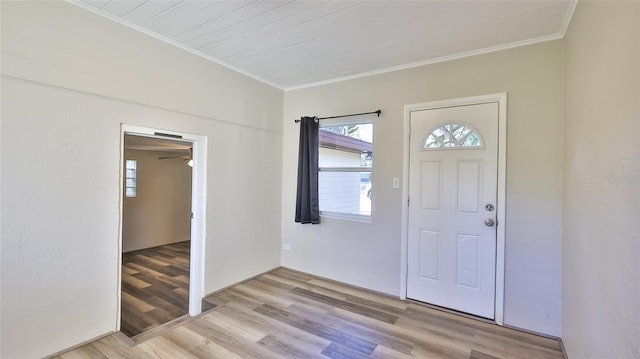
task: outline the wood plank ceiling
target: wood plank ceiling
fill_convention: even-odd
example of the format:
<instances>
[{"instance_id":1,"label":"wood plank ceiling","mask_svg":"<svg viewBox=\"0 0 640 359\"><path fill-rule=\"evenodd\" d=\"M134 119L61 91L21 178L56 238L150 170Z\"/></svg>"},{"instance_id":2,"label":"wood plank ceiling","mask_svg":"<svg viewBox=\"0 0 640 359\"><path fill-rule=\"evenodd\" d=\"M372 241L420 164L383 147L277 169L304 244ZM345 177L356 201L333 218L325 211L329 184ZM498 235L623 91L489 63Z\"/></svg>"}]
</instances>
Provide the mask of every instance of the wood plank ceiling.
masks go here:
<instances>
[{"instance_id":1,"label":"wood plank ceiling","mask_svg":"<svg viewBox=\"0 0 640 359\"><path fill-rule=\"evenodd\" d=\"M82 0L74 3L97 13L282 89L289 89L315 83L414 66L532 43L557 39L563 36L576 3L569 1L338 1L217 1L141 0L130 1Z\"/></svg>"}]
</instances>

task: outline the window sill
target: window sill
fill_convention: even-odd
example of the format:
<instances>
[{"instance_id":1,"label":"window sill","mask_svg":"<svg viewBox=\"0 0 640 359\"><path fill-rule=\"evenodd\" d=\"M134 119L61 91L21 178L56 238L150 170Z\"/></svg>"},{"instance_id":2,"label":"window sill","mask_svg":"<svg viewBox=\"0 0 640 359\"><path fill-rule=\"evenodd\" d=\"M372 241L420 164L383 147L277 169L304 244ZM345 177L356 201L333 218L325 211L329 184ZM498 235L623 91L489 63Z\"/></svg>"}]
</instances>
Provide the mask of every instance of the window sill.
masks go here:
<instances>
[{"instance_id":1,"label":"window sill","mask_svg":"<svg viewBox=\"0 0 640 359\"><path fill-rule=\"evenodd\" d=\"M366 223L372 223L371 215L365 215L351 214L335 212L324 212L320 212L320 216L326 218L342 220L346 220L355 222Z\"/></svg>"}]
</instances>

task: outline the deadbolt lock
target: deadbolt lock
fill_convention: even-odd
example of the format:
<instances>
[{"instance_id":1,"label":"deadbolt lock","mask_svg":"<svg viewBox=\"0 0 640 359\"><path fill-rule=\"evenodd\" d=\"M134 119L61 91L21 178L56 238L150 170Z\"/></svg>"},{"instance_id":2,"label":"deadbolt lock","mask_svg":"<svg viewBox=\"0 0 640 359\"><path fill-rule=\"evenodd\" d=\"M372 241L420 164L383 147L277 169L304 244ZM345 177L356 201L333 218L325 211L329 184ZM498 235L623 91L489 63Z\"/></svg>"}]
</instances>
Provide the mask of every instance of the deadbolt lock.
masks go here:
<instances>
[{"instance_id":1,"label":"deadbolt lock","mask_svg":"<svg viewBox=\"0 0 640 359\"><path fill-rule=\"evenodd\" d=\"M493 211L495 209L494 205L490 204L486 204L485 206L485 210L489 211Z\"/></svg>"}]
</instances>

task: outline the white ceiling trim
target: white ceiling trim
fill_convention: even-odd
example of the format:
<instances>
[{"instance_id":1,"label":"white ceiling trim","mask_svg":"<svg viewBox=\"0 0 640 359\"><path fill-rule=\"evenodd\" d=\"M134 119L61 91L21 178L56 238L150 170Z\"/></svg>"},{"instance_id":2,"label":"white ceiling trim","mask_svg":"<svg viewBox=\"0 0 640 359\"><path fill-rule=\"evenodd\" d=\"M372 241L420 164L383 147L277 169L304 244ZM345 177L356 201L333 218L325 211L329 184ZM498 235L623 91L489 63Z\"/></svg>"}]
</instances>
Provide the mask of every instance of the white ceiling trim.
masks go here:
<instances>
[{"instance_id":1,"label":"white ceiling trim","mask_svg":"<svg viewBox=\"0 0 640 359\"><path fill-rule=\"evenodd\" d=\"M224 62L218 59L181 44L168 38L139 26L123 20L120 18L81 2L78 0L64 0L67 2L89 11L95 14L113 21L164 42L210 61L258 81L277 89L284 90L284 88L273 83L239 68Z\"/></svg>"},{"instance_id":2,"label":"white ceiling trim","mask_svg":"<svg viewBox=\"0 0 640 359\"><path fill-rule=\"evenodd\" d=\"M569 8L563 21L563 22L560 33L562 39L565 36L576 8L579 0L574 0L576 1L571 1Z\"/></svg>"},{"instance_id":3,"label":"white ceiling trim","mask_svg":"<svg viewBox=\"0 0 640 359\"><path fill-rule=\"evenodd\" d=\"M289 91L328 84L381 74L408 69L444 62L480 55L509 49L519 47L555 40L563 38L563 34L559 33L557 34L505 44L456 54L417 62L390 67L372 71L315 82L296 86L286 87L283 91Z\"/></svg>"},{"instance_id":4,"label":"white ceiling trim","mask_svg":"<svg viewBox=\"0 0 640 359\"><path fill-rule=\"evenodd\" d=\"M285 92L344 81L371 76L418 67L475 56L534 44L561 39L565 36L579 0L575 0L570 3L569 8L564 19L560 32L556 34L527 40L519 41L507 44L471 51L461 53L407 64L346 76L300 85L283 88Z\"/></svg>"}]
</instances>

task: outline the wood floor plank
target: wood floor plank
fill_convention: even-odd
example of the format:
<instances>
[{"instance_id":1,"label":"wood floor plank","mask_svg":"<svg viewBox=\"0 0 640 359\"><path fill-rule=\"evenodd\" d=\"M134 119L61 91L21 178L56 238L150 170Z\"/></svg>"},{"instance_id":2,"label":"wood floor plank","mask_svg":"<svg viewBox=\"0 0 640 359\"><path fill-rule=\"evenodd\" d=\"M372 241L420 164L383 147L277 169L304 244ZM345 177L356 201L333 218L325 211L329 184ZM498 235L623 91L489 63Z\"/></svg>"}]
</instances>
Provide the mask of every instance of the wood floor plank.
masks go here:
<instances>
[{"instance_id":1,"label":"wood floor plank","mask_svg":"<svg viewBox=\"0 0 640 359\"><path fill-rule=\"evenodd\" d=\"M417 358L450 359L467 359L470 355L470 351L463 347L454 348L447 346L432 343L428 345L421 344L417 344L413 350L412 355Z\"/></svg>"},{"instance_id":2,"label":"wood floor plank","mask_svg":"<svg viewBox=\"0 0 640 359\"><path fill-rule=\"evenodd\" d=\"M264 330L258 327L253 327L235 319L231 316L221 311L213 311L202 317L206 320L222 328L227 332L234 336L245 339L252 342L256 342L263 338L270 333L268 330Z\"/></svg>"},{"instance_id":3,"label":"wood floor plank","mask_svg":"<svg viewBox=\"0 0 640 359\"><path fill-rule=\"evenodd\" d=\"M366 354L353 349L335 342L333 342L325 348L321 354L326 357L333 359L367 359L371 357Z\"/></svg>"},{"instance_id":4,"label":"wood floor plank","mask_svg":"<svg viewBox=\"0 0 640 359\"><path fill-rule=\"evenodd\" d=\"M431 327L424 326L417 326L409 328L399 325L408 318L401 318L393 325L382 322L378 322L370 318L357 315L337 308L328 314L369 328L375 328L376 331L407 342L413 343L415 352L415 346L421 346L420 352L432 347L447 346L453 348L459 347L461 343L472 343L473 336L465 335L459 335L455 333L449 333L443 334L437 331L433 331Z\"/></svg>"},{"instance_id":5,"label":"wood floor plank","mask_svg":"<svg viewBox=\"0 0 640 359\"><path fill-rule=\"evenodd\" d=\"M58 358L63 359L107 359L107 357L102 353L95 346L91 345L87 345L74 351L65 353L61 355L54 358L54 359Z\"/></svg>"},{"instance_id":6,"label":"wood floor plank","mask_svg":"<svg viewBox=\"0 0 640 359\"><path fill-rule=\"evenodd\" d=\"M498 359L497 357L487 354L471 349L470 359Z\"/></svg>"},{"instance_id":7,"label":"wood floor plank","mask_svg":"<svg viewBox=\"0 0 640 359\"><path fill-rule=\"evenodd\" d=\"M168 313L172 318L176 318L180 316L185 314L185 310L189 308L178 306L160 297L154 297L147 299L147 303L154 306L154 307L164 311Z\"/></svg>"},{"instance_id":8,"label":"wood floor plank","mask_svg":"<svg viewBox=\"0 0 640 359\"><path fill-rule=\"evenodd\" d=\"M231 302L239 304L251 309L259 306L263 304L257 300L247 297L238 292L232 287L220 292L208 296L209 301L221 305Z\"/></svg>"},{"instance_id":9,"label":"wood floor plank","mask_svg":"<svg viewBox=\"0 0 640 359\"><path fill-rule=\"evenodd\" d=\"M123 273L127 275L131 275L139 273L135 268L130 267L130 266L125 264L122 269Z\"/></svg>"},{"instance_id":10,"label":"wood floor plank","mask_svg":"<svg viewBox=\"0 0 640 359\"><path fill-rule=\"evenodd\" d=\"M558 340L538 336L395 298L283 268L280 268L206 297L203 301L214 307L195 319L184 316L174 321L172 326L154 328L135 338L145 338L137 342L123 339L122 334L116 333L62 354L56 358L119 358L165 358L169 359L216 358L232 359L259 358L345 358L406 359L410 358L483 359L529 358L556 359L564 358ZM155 261L145 261L138 267L130 263L129 275L140 275L140 280L148 281L153 294L164 293L165 297L147 297L145 303L153 308L145 318L130 319L127 323L139 329L154 325L168 315L178 313L180 301L188 299L188 286L179 286L178 265L159 266L158 261L165 261L173 253L185 253L188 248L164 249ZM141 295L144 288L137 288L129 283L122 286L129 291L125 301L132 302L128 295ZM130 309L123 307L123 325Z\"/></svg>"},{"instance_id":11,"label":"wood floor plank","mask_svg":"<svg viewBox=\"0 0 640 359\"><path fill-rule=\"evenodd\" d=\"M270 287L271 288L276 288L281 289L284 291L288 291L298 286L292 285L285 282L279 281L270 277L268 273L256 278L254 278L255 281L263 284Z\"/></svg>"},{"instance_id":12,"label":"wood floor plank","mask_svg":"<svg viewBox=\"0 0 640 359\"><path fill-rule=\"evenodd\" d=\"M134 347L129 346L121 340L115 335L111 335L90 344L94 346L98 350L108 358L137 359L145 357L143 352L140 348Z\"/></svg>"},{"instance_id":13,"label":"wood floor plank","mask_svg":"<svg viewBox=\"0 0 640 359\"><path fill-rule=\"evenodd\" d=\"M134 335L131 333L141 333L149 329L153 328L156 324L152 321L150 317L143 315L143 313L139 311L131 310L131 308L127 306L122 306L121 321L121 332L130 337Z\"/></svg>"},{"instance_id":14,"label":"wood floor plank","mask_svg":"<svg viewBox=\"0 0 640 359\"><path fill-rule=\"evenodd\" d=\"M127 275L122 277L123 282L124 282L133 286L140 289L145 288L151 286L151 284L147 282L140 278L140 273L133 273L135 274Z\"/></svg>"},{"instance_id":15,"label":"wood floor plank","mask_svg":"<svg viewBox=\"0 0 640 359\"><path fill-rule=\"evenodd\" d=\"M309 352L307 348L288 341L282 340L273 335L269 334L258 341L258 343L283 358L297 358L318 359L327 358L319 354Z\"/></svg>"},{"instance_id":16,"label":"wood floor plank","mask_svg":"<svg viewBox=\"0 0 640 359\"><path fill-rule=\"evenodd\" d=\"M148 358L161 359L167 358L178 359L198 359L198 357L182 346L178 346L166 336L159 336L139 344L137 347L146 354Z\"/></svg>"},{"instance_id":17,"label":"wood floor plank","mask_svg":"<svg viewBox=\"0 0 640 359\"><path fill-rule=\"evenodd\" d=\"M129 262L124 265L122 265L132 269L133 269L140 273L144 273L151 276L155 277L159 277L163 275L160 271L156 271L144 265L142 265L138 263L133 262Z\"/></svg>"},{"instance_id":18,"label":"wood floor plank","mask_svg":"<svg viewBox=\"0 0 640 359\"><path fill-rule=\"evenodd\" d=\"M241 294L253 299L259 302L264 304L268 304L275 307L282 308L286 307L294 303L286 297L279 296L272 292L268 293L260 290L260 288L256 288L245 284L241 284L234 287L235 290Z\"/></svg>"},{"instance_id":19,"label":"wood floor plank","mask_svg":"<svg viewBox=\"0 0 640 359\"><path fill-rule=\"evenodd\" d=\"M128 309L141 312L147 312L154 309L155 307L154 305L149 303L134 296L125 291L123 291L121 295L123 305Z\"/></svg>"},{"instance_id":20,"label":"wood floor plank","mask_svg":"<svg viewBox=\"0 0 640 359\"><path fill-rule=\"evenodd\" d=\"M306 319L292 313L265 304L253 310L259 313L266 315L302 330L329 340L362 353L369 354L375 349L376 344L362 339L353 335L335 329L317 322Z\"/></svg>"},{"instance_id":21,"label":"wood floor plank","mask_svg":"<svg viewBox=\"0 0 640 359\"><path fill-rule=\"evenodd\" d=\"M296 271L289 270L281 267L282 268L277 268L272 271L271 273L282 277L288 278L299 281L306 282L311 281L314 277L314 276L303 273Z\"/></svg>"},{"instance_id":22,"label":"wood floor plank","mask_svg":"<svg viewBox=\"0 0 640 359\"><path fill-rule=\"evenodd\" d=\"M328 297L344 301L350 296L342 292L324 287L325 286L320 286L313 284L309 281L299 285L293 289L298 289L320 294Z\"/></svg>"},{"instance_id":23,"label":"wood floor plank","mask_svg":"<svg viewBox=\"0 0 640 359\"><path fill-rule=\"evenodd\" d=\"M370 356L371 358L376 359L406 359L415 358L410 354L406 354L395 351L382 345L378 345L374 351Z\"/></svg>"},{"instance_id":24,"label":"wood floor plank","mask_svg":"<svg viewBox=\"0 0 640 359\"><path fill-rule=\"evenodd\" d=\"M484 337L484 333L477 333L475 343L471 346L474 350L491 355L499 357L506 357L518 355L543 359L549 359L556 358L557 351L538 346L534 346L522 341L514 341L513 339L505 338L501 339L495 338L487 341Z\"/></svg>"},{"instance_id":25,"label":"wood floor plank","mask_svg":"<svg viewBox=\"0 0 640 359\"><path fill-rule=\"evenodd\" d=\"M358 323L342 319L328 315L316 314L314 317L316 321L327 326L337 329L343 332L352 334L369 341L383 345L398 352L406 354L410 354L413 349L414 345L412 342L380 331L367 326L359 325ZM300 310L300 306L294 305L287 308L287 311L295 314L302 315L309 314L308 311Z\"/></svg>"},{"instance_id":26,"label":"wood floor plank","mask_svg":"<svg viewBox=\"0 0 640 359\"><path fill-rule=\"evenodd\" d=\"M166 337L174 343L174 345L183 347L198 358L217 358L242 359L241 356L231 351L188 329L184 327L179 327L166 334Z\"/></svg>"},{"instance_id":27,"label":"wood floor plank","mask_svg":"<svg viewBox=\"0 0 640 359\"><path fill-rule=\"evenodd\" d=\"M270 286L259 280L255 279L247 283L255 289L266 295L269 295L276 304L276 306L284 308L294 303L303 304L308 307L312 308L318 312L326 313L333 308L331 305L307 298L302 297L291 292L292 287L288 289Z\"/></svg>"},{"instance_id":28,"label":"wood floor plank","mask_svg":"<svg viewBox=\"0 0 640 359\"><path fill-rule=\"evenodd\" d=\"M153 264L157 266L166 267L167 267L171 266L171 262L166 260L163 258L159 257L156 255L147 255L141 256L143 255L137 255L140 257L136 259Z\"/></svg>"},{"instance_id":29,"label":"wood floor plank","mask_svg":"<svg viewBox=\"0 0 640 359\"><path fill-rule=\"evenodd\" d=\"M157 280L163 282L168 285L172 286L175 288L185 288L185 284L188 284L188 277L186 281L183 280L184 276L171 277L162 275L164 276L160 276L156 277Z\"/></svg>"},{"instance_id":30,"label":"wood floor plank","mask_svg":"<svg viewBox=\"0 0 640 359\"><path fill-rule=\"evenodd\" d=\"M259 277L275 281L284 285L287 285L291 287L290 289L297 287L304 287L307 283L307 282L294 279L282 276L277 274L279 273L274 270L274 271L269 272L264 274Z\"/></svg>"},{"instance_id":31,"label":"wood floor plank","mask_svg":"<svg viewBox=\"0 0 640 359\"><path fill-rule=\"evenodd\" d=\"M397 317L405 313L407 307L400 307L393 305L391 305L372 299L365 298L357 296L350 295L345 298L347 302L386 313L391 315Z\"/></svg>"},{"instance_id":32,"label":"wood floor plank","mask_svg":"<svg viewBox=\"0 0 640 359\"><path fill-rule=\"evenodd\" d=\"M507 328L490 325L482 330L477 330L476 336L479 340L496 341L503 342L507 341L513 344L535 348L544 348L552 352L558 351L562 350L560 343L556 340L549 338L519 331L511 330Z\"/></svg>"},{"instance_id":33,"label":"wood floor plank","mask_svg":"<svg viewBox=\"0 0 640 359\"><path fill-rule=\"evenodd\" d=\"M362 306L342 300L337 299L325 295L300 288L293 288L291 292L307 298L311 299L339 308L343 309L388 323L393 324L399 317L385 313Z\"/></svg>"},{"instance_id":34,"label":"wood floor plank","mask_svg":"<svg viewBox=\"0 0 640 359\"><path fill-rule=\"evenodd\" d=\"M148 285L143 287L136 286L136 288L143 289L149 286L154 286L156 290L166 291L170 291L179 287L158 279L160 278L167 277L164 275L157 277L150 276L143 273L139 273L132 276L134 278Z\"/></svg>"},{"instance_id":35,"label":"wood floor plank","mask_svg":"<svg viewBox=\"0 0 640 359\"><path fill-rule=\"evenodd\" d=\"M406 301L402 301L391 297L390 296L363 290L359 288L346 286L343 284L328 280L319 278L313 278L307 282L317 287L322 287L347 294L352 298L361 298L373 302L397 308L397 309L404 310L407 308L408 304Z\"/></svg>"},{"instance_id":36,"label":"wood floor plank","mask_svg":"<svg viewBox=\"0 0 640 359\"><path fill-rule=\"evenodd\" d=\"M398 328L402 328L405 334L408 333L422 333L425 335L412 336L413 340L418 344L421 344L426 347L433 345L443 345L451 347L456 347L461 342L466 342L473 343L475 332L457 332L450 329L442 327L437 324L425 323L409 318L402 317L395 324Z\"/></svg>"},{"instance_id":37,"label":"wood floor plank","mask_svg":"<svg viewBox=\"0 0 640 359\"><path fill-rule=\"evenodd\" d=\"M205 337L228 350L238 354L244 358L271 358L278 359L278 355L265 348L243 338L236 337L232 333L225 331L225 329L217 325L206 320L198 320L186 324L186 327L199 334Z\"/></svg>"},{"instance_id":38,"label":"wood floor plank","mask_svg":"<svg viewBox=\"0 0 640 359\"><path fill-rule=\"evenodd\" d=\"M188 302L189 272L181 268L184 261L189 261L189 242L187 241L127 253L123 254L122 287L122 301L121 332L130 337L135 337L158 326L187 314L188 310Z\"/></svg>"},{"instance_id":39,"label":"wood floor plank","mask_svg":"<svg viewBox=\"0 0 640 359\"><path fill-rule=\"evenodd\" d=\"M268 316L262 315L254 311L236 303L230 303L217 309L226 313L250 326L260 328L279 338L282 341L306 348L306 351L310 353L320 353L331 341L288 325L272 318Z\"/></svg>"},{"instance_id":40,"label":"wood floor plank","mask_svg":"<svg viewBox=\"0 0 640 359\"><path fill-rule=\"evenodd\" d=\"M456 319L450 320L441 317L435 313L430 314L414 311L412 307L409 307L406 312L406 315L401 318L408 326L415 326L419 327L422 325L427 325L433 327L434 330L442 331L448 333L454 333L458 335L463 334L470 337L474 335L477 329L470 325L465 325L466 322L461 322ZM474 322L469 324L475 324Z\"/></svg>"}]
</instances>

